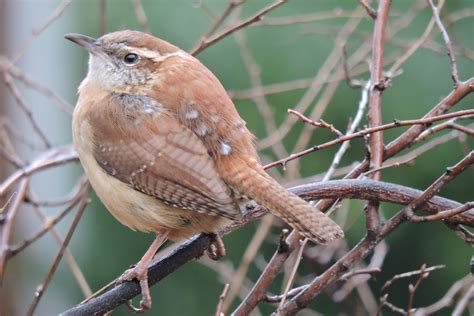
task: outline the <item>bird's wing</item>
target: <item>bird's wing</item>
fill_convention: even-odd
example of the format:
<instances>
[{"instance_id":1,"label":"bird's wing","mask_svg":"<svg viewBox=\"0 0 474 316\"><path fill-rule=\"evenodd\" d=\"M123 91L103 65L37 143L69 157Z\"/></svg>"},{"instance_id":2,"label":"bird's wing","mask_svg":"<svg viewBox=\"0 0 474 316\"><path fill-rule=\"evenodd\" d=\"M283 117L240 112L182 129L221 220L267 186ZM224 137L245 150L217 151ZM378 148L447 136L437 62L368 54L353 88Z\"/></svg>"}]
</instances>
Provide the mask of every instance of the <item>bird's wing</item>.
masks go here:
<instances>
[{"instance_id":1,"label":"bird's wing","mask_svg":"<svg viewBox=\"0 0 474 316\"><path fill-rule=\"evenodd\" d=\"M97 162L108 174L128 184L135 189L158 199L168 205L232 219L238 218L241 214L239 207L234 202L231 191L221 178L216 170L214 163L202 141L188 128L182 125L156 101L148 97L124 94L117 94L100 102L94 111L90 113L89 122L93 125L94 155Z\"/></svg>"}]
</instances>

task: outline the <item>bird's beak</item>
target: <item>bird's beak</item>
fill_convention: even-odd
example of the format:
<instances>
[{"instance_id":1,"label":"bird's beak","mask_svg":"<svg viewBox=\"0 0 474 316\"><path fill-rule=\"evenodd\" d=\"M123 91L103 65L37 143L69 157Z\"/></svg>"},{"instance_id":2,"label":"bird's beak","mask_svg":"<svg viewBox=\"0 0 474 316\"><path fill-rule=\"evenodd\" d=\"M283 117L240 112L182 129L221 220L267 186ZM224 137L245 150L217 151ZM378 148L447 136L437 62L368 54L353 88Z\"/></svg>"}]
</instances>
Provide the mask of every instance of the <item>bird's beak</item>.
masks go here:
<instances>
[{"instance_id":1,"label":"bird's beak","mask_svg":"<svg viewBox=\"0 0 474 316\"><path fill-rule=\"evenodd\" d=\"M99 53L102 51L101 48L96 39L88 36L74 33L69 33L71 34L66 34L64 37L69 40L83 47L91 53Z\"/></svg>"}]
</instances>

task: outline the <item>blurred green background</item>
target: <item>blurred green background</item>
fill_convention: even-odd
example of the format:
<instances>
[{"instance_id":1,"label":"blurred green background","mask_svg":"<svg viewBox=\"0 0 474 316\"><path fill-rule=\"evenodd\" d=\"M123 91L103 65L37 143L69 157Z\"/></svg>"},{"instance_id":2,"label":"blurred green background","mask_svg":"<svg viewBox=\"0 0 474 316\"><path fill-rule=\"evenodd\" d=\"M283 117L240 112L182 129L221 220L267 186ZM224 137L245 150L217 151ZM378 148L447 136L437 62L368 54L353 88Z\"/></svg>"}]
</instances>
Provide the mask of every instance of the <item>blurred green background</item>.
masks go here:
<instances>
[{"instance_id":1,"label":"blurred green background","mask_svg":"<svg viewBox=\"0 0 474 316\"><path fill-rule=\"evenodd\" d=\"M468 273L472 249L439 222L419 225L405 224L387 238L389 250L381 273L369 283L377 299L384 282L395 274L417 269L424 263L428 265L446 264L445 269L435 271L421 286L416 295L415 306L425 306L439 299L452 283ZM334 38L348 18L336 18L317 22L284 26L262 26L248 27L243 31L260 69L263 85L314 77L335 45ZM98 289L119 275L125 269L140 258L152 240L154 236L131 231L117 222L94 196L92 205L88 208L72 241L71 248L93 290ZM449 63L446 54L422 48L402 66L403 73L393 79L393 84L383 95L383 114L385 123L396 119L419 118L452 90ZM212 315L224 285L215 272L196 262L191 262L152 288L153 304L151 315ZM190 50L213 22L207 10L217 16L226 8L228 1L214 0L192 1L142 0L153 34L173 43L185 50ZM416 159L416 164L383 171L383 180L423 190L447 168L457 162L464 156L462 144L455 140L440 146ZM250 88L249 78L234 36L230 36L196 56L214 72L228 91ZM83 298L66 264L62 263L38 310L38 315L57 313L77 303ZM62 19L73 21L55 33L77 32L96 37L100 36L99 1L82 0L73 2ZM350 119L355 114L361 91L340 83L322 118L344 131ZM76 101L75 90L87 72L87 53L58 36L47 42L64 52L62 61L75 69L67 77L67 86L63 91L66 99L72 103ZM293 16L340 9L352 11L359 5L357 1L331 1L293 0L272 12L268 17ZM107 31L126 29L140 29L129 0L106 0ZM254 223L224 238L227 250L227 259L236 268L258 224ZM277 123L281 123L287 115L287 109L295 107L306 90L301 89L267 96ZM471 168L442 191L441 195L461 202L473 199L474 172ZM301 158L301 175L306 177L323 172L328 168L337 148L331 148ZM472 16L456 22L447 29L456 45L474 51L474 20ZM348 202L350 227L346 232L349 245L354 246L365 233L362 202ZM251 130L259 139L267 136L261 119L252 100L237 100L235 104ZM422 34L433 13L426 6L396 38L403 43L410 43ZM346 45L350 56L371 33L374 21L365 17ZM326 315L335 315L343 311L346 306L333 303L324 293L309 306ZM390 290L390 301L402 307L407 305L409 279L395 283ZM49 260L42 259L42 264L32 271L25 260L16 271L23 274L22 279L35 278L41 280L49 265ZM401 0L393 2L389 22L393 23L413 8L413 1ZM346 165L364 158L363 143L355 140L340 165ZM468 8L474 11L474 2L467 0L449 0L443 10L443 15ZM458 54L458 66L462 80L474 75L474 61ZM242 17L248 17L272 1L249 0L242 8ZM287 151L291 152L303 125L298 122L284 141ZM334 137L327 130L316 129L311 138L310 145L316 145ZM55 146L70 143L69 118L64 116L65 133ZM395 56L405 51L390 41L386 46L385 56ZM474 99L472 94L456 106L456 110L472 108ZM276 248L273 244L266 242L261 252L268 261ZM384 133L386 143L396 138L405 128L398 128ZM382 212L385 217L391 216L400 207L382 204ZM33 11L43 1L20 1L16 5L28 7ZM268 163L278 157L267 148L262 154L262 159ZM247 277L254 282L261 272L253 265ZM268 316L275 308L262 305L261 313ZM125 315L129 313L126 308L120 306L113 315ZM441 36L436 28L434 39L444 48ZM276 293L282 287L278 278L271 289ZM63 292L61 301L55 301L56 292ZM465 144L472 150L473 140L469 138ZM77 176L83 172L78 164L74 172ZM365 80L370 76L367 72L357 77ZM41 254L28 253L25 257L30 259ZM284 170L272 170L284 177ZM33 293L24 293L27 302ZM303 272L310 268L303 263ZM391 315L390 311L385 309L384 314ZM71 184L77 177L70 177ZM312 106L321 98L321 93Z\"/></svg>"}]
</instances>

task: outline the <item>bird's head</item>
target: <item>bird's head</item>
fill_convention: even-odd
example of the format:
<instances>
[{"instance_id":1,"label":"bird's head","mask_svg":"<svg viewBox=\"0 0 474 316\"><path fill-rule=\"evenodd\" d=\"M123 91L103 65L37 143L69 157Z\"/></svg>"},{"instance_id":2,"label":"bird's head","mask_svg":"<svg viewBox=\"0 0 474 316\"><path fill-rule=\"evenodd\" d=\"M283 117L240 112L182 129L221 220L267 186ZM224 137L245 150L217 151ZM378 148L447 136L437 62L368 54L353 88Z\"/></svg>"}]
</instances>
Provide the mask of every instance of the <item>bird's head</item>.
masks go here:
<instances>
[{"instance_id":1,"label":"bird's head","mask_svg":"<svg viewBox=\"0 0 474 316\"><path fill-rule=\"evenodd\" d=\"M170 57L175 56L186 58L191 58L189 55L177 47L163 40L148 34L136 31L125 30L107 34L97 39L87 36L79 34L66 34L65 38L85 48L90 54L88 74L86 80L91 83L112 92L130 92L145 87L149 83L159 79L159 68L161 63Z\"/></svg>"}]
</instances>

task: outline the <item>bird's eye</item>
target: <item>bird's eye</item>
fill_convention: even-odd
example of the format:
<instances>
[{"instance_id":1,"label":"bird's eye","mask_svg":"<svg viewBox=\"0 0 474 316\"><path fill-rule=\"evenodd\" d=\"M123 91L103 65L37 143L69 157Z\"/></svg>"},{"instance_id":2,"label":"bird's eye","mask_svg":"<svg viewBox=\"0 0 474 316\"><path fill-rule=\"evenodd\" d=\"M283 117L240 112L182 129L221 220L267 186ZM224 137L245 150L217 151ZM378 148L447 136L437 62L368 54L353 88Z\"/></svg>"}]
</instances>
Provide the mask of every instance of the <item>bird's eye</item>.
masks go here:
<instances>
[{"instance_id":1,"label":"bird's eye","mask_svg":"<svg viewBox=\"0 0 474 316\"><path fill-rule=\"evenodd\" d=\"M126 55L125 55L123 60L124 60L125 63L129 65L132 65L138 62L139 58L140 57L136 54L134 53L130 53Z\"/></svg>"}]
</instances>

